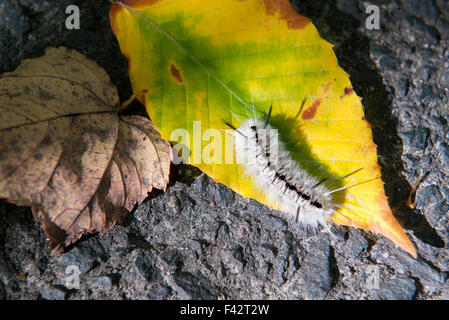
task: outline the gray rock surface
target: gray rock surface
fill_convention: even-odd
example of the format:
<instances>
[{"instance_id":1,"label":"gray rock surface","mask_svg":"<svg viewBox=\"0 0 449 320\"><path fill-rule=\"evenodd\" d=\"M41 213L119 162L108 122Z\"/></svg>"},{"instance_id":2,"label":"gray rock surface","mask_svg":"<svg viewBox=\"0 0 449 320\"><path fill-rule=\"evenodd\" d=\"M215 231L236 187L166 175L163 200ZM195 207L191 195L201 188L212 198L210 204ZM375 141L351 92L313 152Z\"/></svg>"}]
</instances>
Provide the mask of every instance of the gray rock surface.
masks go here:
<instances>
[{"instance_id":1,"label":"gray rock surface","mask_svg":"<svg viewBox=\"0 0 449 320\"><path fill-rule=\"evenodd\" d=\"M293 1L298 11L312 18L324 38L333 43L341 66L349 73L355 90L363 99L367 118L373 127L374 139L378 147L383 179L393 212L417 247L419 257L416 261L385 238L361 230L337 227L332 237L327 233L311 234L253 200L244 199L191 166L174 166L167 193L155 192L129 215L123 226L116 226L107 234L88 237L59 257L49 257L48 243L43 229L33 221L30 210L0 202L0 299L215 299L219 298L264 299L449 299L449 250L449 147L449 3L444 0L401 0L381 1L345 0L321 1ZM118 88L123 100L131 94L126 63L110 30L108 18L109 1L21 0L0 0L0 72L13 70L22 59L40 56L46 47L64 45L82 52L105 68ZM81 30L65 30L65 6L76 3L81 8ZM380 9L381 30L366 30L365 25L365 9L368 4L377 4ZM417 207L413 210L406 208L405 201L420 172L427 174L417 193ZM67 287L66 267L77 265L80 281L79 289ZM379 286L369 286L374 266L379 272ZM145 114L135 103L129 112Z\"/></svg>"}]
</instances>

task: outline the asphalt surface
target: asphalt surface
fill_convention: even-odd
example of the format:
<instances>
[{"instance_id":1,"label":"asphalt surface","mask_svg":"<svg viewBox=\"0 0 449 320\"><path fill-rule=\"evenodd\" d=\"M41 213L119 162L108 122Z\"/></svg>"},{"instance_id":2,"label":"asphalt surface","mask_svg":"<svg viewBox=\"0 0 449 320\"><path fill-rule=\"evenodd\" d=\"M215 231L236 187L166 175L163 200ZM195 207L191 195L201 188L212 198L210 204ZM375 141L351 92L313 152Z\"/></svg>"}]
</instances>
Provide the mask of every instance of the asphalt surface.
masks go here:
<instances>
[{"instance_id":1,"label":"asphalt surface","mask_svg":"<svg viewBox=\"0 0 449 320\"><path fill-rule=\"evenodd\" d=\"M367 0L332 1L293 1L298 11L311 18L324 38L333 43L341 66L350 74L354 89L363 99L367 119L373 127L374 140L377 145L385 188L394 214L416 246L419 257L415 260L383 237L357 229L337 227L333 237L326 233L311 234L255 201L244 199L223 185L217 184L192 166L174 166L167 193L153 192L146 201L130 214L123 226L116 226L107 234L90 236L72 247L62 256L50 257L45 232L33 219L30 209L16 207L0 200L0 299L92 299L99 298L122 299L292 299L449 299L449 221L449 126L449 3L441 0L368 1L380 7L380 30L368 30L365 26ZM124 101L131 94L126 61L121 55L108 21L109 1L88 1L0 0L0 72L10 71L16 68L22 59L40 56L46 47L63 45L77 50L96 61L108 72ZM81 30L65 29L65 7L70 4L79 5L81 12ZM75 264L80 272L80 289L67 289L65 270ZM412 210L405 205L412 186L421 172L425 175L417 191L417 207ZM146 114L144 110L134 102L128 113ZM371 286L369 281L378 271L379 287Z\"/></svg>"}]
</instances>

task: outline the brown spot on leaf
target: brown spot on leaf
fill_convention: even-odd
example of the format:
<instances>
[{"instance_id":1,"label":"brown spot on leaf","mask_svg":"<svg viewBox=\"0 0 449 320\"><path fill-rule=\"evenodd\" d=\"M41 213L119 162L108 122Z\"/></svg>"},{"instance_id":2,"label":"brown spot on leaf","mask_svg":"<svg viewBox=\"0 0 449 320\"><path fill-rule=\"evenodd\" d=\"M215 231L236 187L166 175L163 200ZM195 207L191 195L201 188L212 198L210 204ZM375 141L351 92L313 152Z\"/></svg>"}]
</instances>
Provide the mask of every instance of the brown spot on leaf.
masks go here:
<instances>
[{"instance_id":1,"label":"brown spot on leaf","mask_svg":"<svg viewBox=\"0 0 449 320\"><path fill-rule=\"evenodd\" d=\"M365 157L370 155L372 153L373 149L376 149L376 145L375 144L372 144L368 145L359 145L355 147L355 150L361 154Z\"/></svg>"},{"instance_id":2,"label":"brown spot on leaf","mask_svg":"<svg viewBox=\"0 0 449 320\"><path fill-rule=\"evenodd\" d=\"M170 63L170 73L175 79L178 83L183 84L184 80L181 72L176 66L174 63Z\"/></svg>"},{"instance_id":3,"label":"brown spot on leaf","mask_svg":"<svg viewBox=\"0 0 449 320\"><path fill-rule=\"evenodd\" d=\"M352 87L350 86L346 86L348 87L345 87L344 91L344 95L348 95L353 93L354 91Z\"/></svg>"},{"instance_id":4,"label":"brown spot on leaf","mask_svg":"<svg viewBox=\"0 0 449 320\"><path fill-rule=\"evenodd\" d=\"M307 18L299 14L294 10L292 6L288 0L263 0L265 5L267 14L274 15L279 15L281 20L286 20L288 28L293 29L301 29L310 23L310 19Z\"/></svg>"},{"instance_id":5,"label":"brown spot on leaf","mask_svg":"<svg viewBox=\"0 0 449 320\"><path fill-rule=\"evenodd\" d=\"M302 114L301 118L304 120L308 120L313 119L316 113L317 109L321 102L320 98L319 100L314 101L312 105L305 110L304 111Z\"/></svg>"},{"instance_id":6,"label":"brown spot on leaf","mask_svg":"<svg viewBox=\"0 0 449 320\"><path fill-rule=\"evenodd\" d=\"M54 100L56 98L55 95L50 92L49 92L45 90L40 89L42 88L38 88L39 92L39 98L42 100Z\"/></svg>"},{"instance_id":7,"label":"brown spot on leaf","mask_svg":"<svg viewBox=\"0 0 449 320\"><path fill-rule=\"evenodd\" d=\"M143 104L144 104L145 100L145 96L149 91L148 89L144 89L142 90L138 93L136 94L135 98ZM128 104L126 101L125 103L121 105L123 106L123 105L127 106Z\"/></svg>"},{"instance_id":8,"label":"brown spot on leaf","mask_svg":"<svg viewBox=\"0 0 449 320\"><path fill-rule=\"evenodd\" d=\"M323 93L327 93L332 86L333 85L332 82L329 82L323 85Z\"/></svg>"},{"instance_id":9,"label":"brown spot on leaf","mask_svg":"<svg viewBox=\"0 0 449 320\"><path fill-rule=\"evenodd\" d=\"M153 5L161 1L162 0L121 0L123 3L135 9L139 9L151 7Z\"/></svg>"}]
</instances>

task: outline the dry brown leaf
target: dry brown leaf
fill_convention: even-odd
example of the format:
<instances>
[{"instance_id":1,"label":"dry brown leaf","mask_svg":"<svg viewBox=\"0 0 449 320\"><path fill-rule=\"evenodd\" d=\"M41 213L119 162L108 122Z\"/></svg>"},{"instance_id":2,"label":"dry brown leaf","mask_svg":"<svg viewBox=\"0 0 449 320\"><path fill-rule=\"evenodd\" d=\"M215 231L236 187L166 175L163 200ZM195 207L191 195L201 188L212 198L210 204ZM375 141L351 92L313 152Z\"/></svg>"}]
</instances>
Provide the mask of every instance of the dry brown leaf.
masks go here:
<instances>
[{"instance_id":1,"label":"dry brown leaf","mask_svg":"<svg viewBox=\"0 0 449 320\"><path fill-rule=\"evenodd\" d=\"M61 253L65 247L77 241L83 234L106 231L121 221L136 203L141 203L153 187L165 190L168 181L171 152L169 143L161 139L159 132L148 119L138 116L121 117L118 113L119 101L117 91L105 71L94 62L77 52L66 48L51 48L40 58L24 60L15 71L0 76L0 197L18 205L31 206L36 220L42 223L49 237L52 254Z\"/></svg>"}]
</instances>

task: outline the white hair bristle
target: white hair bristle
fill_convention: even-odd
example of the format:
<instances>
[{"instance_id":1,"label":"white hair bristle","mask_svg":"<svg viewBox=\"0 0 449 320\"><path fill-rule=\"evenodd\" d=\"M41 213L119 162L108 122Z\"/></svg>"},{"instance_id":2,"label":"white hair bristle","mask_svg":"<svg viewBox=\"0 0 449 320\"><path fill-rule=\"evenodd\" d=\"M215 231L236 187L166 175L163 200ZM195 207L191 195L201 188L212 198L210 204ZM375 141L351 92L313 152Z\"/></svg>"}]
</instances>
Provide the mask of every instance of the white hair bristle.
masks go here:
<instances>
[{"instance_id":1,"label":"white hair bristle","mask_svg":"<svg viewBox=\"0 0 449 320\"><path fill-rule=\"evenodd\" d=\"M316 229L320 226L327 228L330 216L335 213L335 206L333 202L332 193L324 183L311 175L299 165L297 161L293 160L290 153L278 138L277 133L266 121L262 121L255 118L251 118L241 123L241 126L234 131L235 147L237 162L243 165L245 176L250 177L256 188L266 195L267 199L276 204L278 208L295 218L299 223Z\"/></svg>"}]
</instances>

